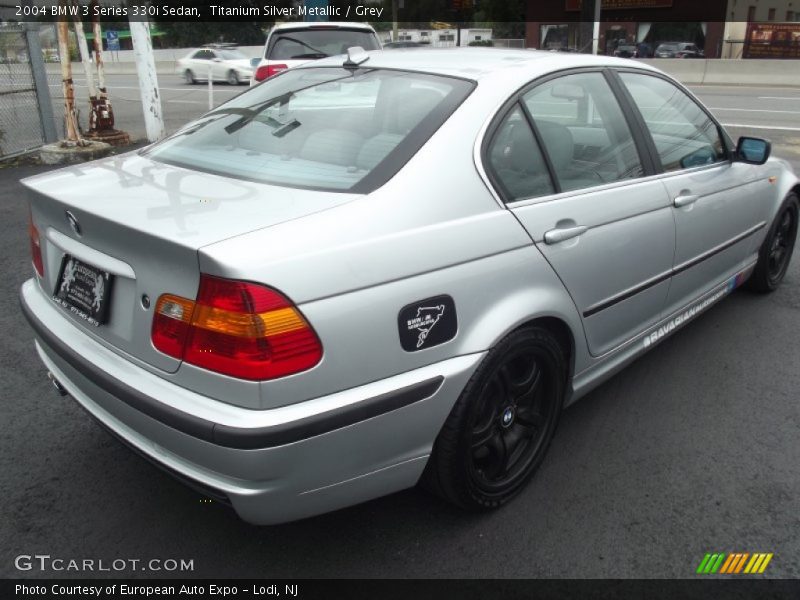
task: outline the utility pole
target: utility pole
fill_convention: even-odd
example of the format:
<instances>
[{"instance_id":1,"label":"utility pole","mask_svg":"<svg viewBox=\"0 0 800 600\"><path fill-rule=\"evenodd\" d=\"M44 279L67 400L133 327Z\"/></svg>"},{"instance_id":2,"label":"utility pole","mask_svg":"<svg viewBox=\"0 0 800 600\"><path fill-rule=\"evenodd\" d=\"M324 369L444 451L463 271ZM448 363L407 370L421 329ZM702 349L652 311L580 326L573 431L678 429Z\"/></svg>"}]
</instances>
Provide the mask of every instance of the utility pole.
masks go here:
<instances>
[{"instance_id":1,"label":"utility pole","mask_svg":"<svg viewBox=\"0 0 800 600\"><path fill-rule=\"evenodd\" d=\"M64 96L65 116L65 137L67 142L80 143L80 138L74 102L74 89L69 49L69 30L67 21L62 19L57 22L57 32L62 78L62 88ZM59 0L59 6L66 8L66 0Z\"/></svg>"},{"instance_id":2,"label":"utility pole","mask_svg":"<svg viewBox=\"0 0 800 600\"><path fill-rule=\"evenodd\" d=\"M154 142L164 138L166 134L164 124L160 95L153 53L149 22L130 16L129 21L140 90L140 95L143 107L147 141Z\"/></svg>"},{"instance_id":3,"label":"utility pole","mask_svg":"<svg viewBox=\"0 0 800 600\"><path fill-rule=\"evenodd\" d=\"M593 29L592 50L592 54L597 55L598 53L600 29L600 24L602 0L594 0L595 4L594 9L594 22Z\"/></svg>"},{"instance_id":4,"label":"utility pole","mask_svg":"<svg viewBox=\"0 0 800 600\"><path fill-rule=\"evenodd\" d=\"M392 0L391 6L392 10L392 41L398 41L398 0Z\"/></svg>"}]
</instances>

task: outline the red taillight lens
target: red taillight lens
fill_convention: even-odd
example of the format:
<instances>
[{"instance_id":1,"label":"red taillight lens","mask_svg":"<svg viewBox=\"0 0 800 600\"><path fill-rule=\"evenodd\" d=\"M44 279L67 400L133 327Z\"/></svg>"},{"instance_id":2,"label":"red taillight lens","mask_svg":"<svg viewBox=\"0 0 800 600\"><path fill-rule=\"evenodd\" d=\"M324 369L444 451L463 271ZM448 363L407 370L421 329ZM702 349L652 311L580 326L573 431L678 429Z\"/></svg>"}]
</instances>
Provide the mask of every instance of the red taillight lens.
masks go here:
<instances>
[{"instance_id":1,"label":"red taillight lens","mask_svg":"<svg viewBox=\"0 0 800 600\"><path fill-rule=\"evenodd\" d=\"M261 81L274 75L278 73L288 69L288 66L285 64L272 64L268 65L264 65L258 67L255 73L255 78L257 81Z\"/></svg>"},{"instance_id":2,"label":"red taillight lens","mask_svg":"<svg viewBox=\"0 0 800 600\"><path fill-rule=\"evenodd\" d=\"M39 277L43 277L44 274L42 253L41 249L40 236L38 230L33 223L32 216L33 215L29 214L29 233L31 253L33 265Z\"/></svg>"},{"instance_id":3,"label":"red taillight lens","mask_svg":"<svg viewBox=\"0 0 800 600\"><path fill-rule=\"evenodd\" d=\"M168 295L162 296L157 304L152 336L154 346L163 352L197 366L234 377L251 380L274 379L309 369L318 363L322 355L322 347L314 331L290 301L277 291L261 285L201 275L200 288L196 302ZM187 311L191 313L190 321L186 320Z\"/></svg>"}]
</instances>

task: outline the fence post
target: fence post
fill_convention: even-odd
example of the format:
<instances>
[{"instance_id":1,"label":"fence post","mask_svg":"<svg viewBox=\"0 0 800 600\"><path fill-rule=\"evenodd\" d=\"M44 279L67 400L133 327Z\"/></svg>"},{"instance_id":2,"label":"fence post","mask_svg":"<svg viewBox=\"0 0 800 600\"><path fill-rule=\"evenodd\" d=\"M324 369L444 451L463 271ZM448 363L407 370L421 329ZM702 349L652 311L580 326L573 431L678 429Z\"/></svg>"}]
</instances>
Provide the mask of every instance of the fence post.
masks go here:
<instances>
[{"instance_id":1,"label":"fence post","mask_svg":"<svg viewBox=\"0 0 800 600\"><path fill-rule=\"evenodd\" d=\"M28 53L33 80L36 93L39 116L44 142L48 144L56 142L59 138L56 127L52 104L52 100L49 89L39 36L39 24L34 22L23 22ZM22 2L27 5L30 2Z\"/></svg>"}]
</instances>

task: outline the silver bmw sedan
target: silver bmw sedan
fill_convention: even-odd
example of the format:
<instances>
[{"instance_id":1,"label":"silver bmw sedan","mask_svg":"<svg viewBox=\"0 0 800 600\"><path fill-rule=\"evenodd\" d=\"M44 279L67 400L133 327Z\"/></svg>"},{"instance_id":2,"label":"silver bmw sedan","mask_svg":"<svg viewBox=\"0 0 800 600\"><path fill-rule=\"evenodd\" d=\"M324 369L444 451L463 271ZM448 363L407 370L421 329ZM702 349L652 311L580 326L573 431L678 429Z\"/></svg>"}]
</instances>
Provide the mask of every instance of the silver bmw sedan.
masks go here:
<instances>
[{"instance_id":1,"label":"silver bmw sedan","mask_svg":"<svg viewBox=\"0 0 800 600\"><path fill-rule=\"evenodd\" d=\"M496 509L518 493L543 461L563 408L744 284L758 293L775 291L786 273L797 235L800 182L786 162L770 156L770 142L745 136L734 143L711 113L679 83L652 67L622 59L558 53L470 48L366 53L355 47L347 55L324 59L278 74L141 151L25 179L29 196L32 278L21 287L21 308L34 330L36 350L54 384L132 449L254 524L278 523L341 508L421 483L446 499L469 510Z\"/></svg>"}]
</instances>

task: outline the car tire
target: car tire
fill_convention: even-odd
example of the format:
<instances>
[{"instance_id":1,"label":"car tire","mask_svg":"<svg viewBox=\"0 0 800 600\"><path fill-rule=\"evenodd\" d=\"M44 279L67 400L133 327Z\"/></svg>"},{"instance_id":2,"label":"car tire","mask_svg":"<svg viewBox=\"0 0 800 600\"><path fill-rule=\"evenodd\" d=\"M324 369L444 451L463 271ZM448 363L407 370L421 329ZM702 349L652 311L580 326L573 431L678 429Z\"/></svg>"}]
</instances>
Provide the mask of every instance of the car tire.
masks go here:
<instances>
[{"instance_id":1,"label":"car tire","mask_svg":"<svg viewBox=\"0 0 800 600\"><path fill-rule=\"evenodd\" d=\"M796 240L798 227L798 214L800 202L796 193L790 193L783 202L775 218L759 251L759 257L754 271L748 282L748 286L751 290L761 293L769 293L774 291L778 288L784 277L790 263Z\"/></svg>"},{"instance_id":2,"label":"car tire","mask_svg":"<svg viewBox=\"0 0 800 600\"><path fill-rule=\"evenodd\" d=\"M444 499L468 510L490 510L503 505L521 491L541 463L553 437L563 404L567 378L567 369L564 351L555 336L548 330L539 326L529 326L511 333L491 350L466 385L437 438L421 480L422 486Z\"/></svg>"},{"instance_id":3,"label":"car tire","mask_svg":"<svg viewBox=\"0 0 800 600\"><path fill-rule=\"evenodd\" d=\"M188 85L193 85L197 83L197 81L194 76L193 72L189 69L188 69L184 71L184 77L185 83L190 84Z\"/></svg>"},{"instance_id":4,"label":"car tire","mask_svg":"<svg viewBox=\"0 0 800 600\"><path fill-rule=\"evenodd\" d=\"M227 83L232 86L238 86L240 82L239 79L238 74L234 71L232 70L228 72L227 77Z\"/></svg>"}]
</instances>

